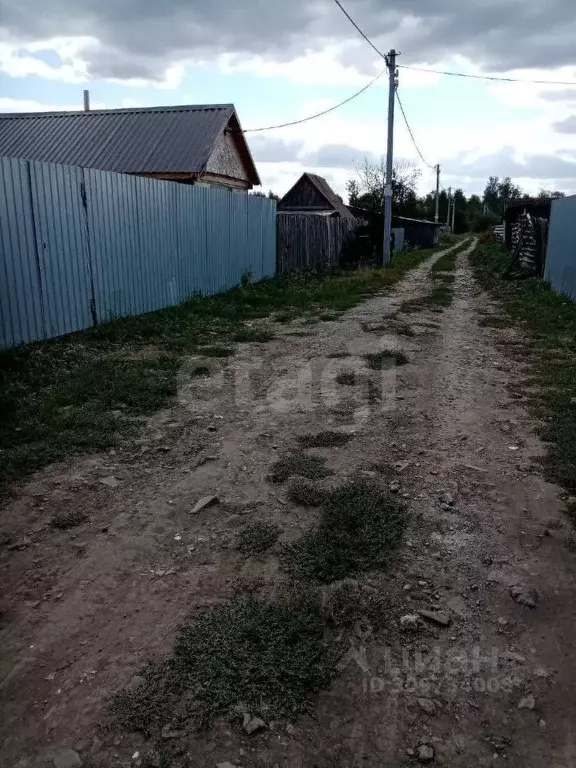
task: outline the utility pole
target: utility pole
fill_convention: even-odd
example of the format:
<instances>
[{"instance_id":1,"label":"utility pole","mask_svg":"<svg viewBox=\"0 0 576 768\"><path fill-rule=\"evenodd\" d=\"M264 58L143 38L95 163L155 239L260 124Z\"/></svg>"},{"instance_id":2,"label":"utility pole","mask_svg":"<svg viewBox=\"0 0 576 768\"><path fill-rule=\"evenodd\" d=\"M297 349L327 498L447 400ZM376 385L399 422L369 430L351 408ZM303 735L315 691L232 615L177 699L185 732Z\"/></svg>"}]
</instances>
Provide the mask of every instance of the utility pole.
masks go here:
<instances>
[{"instance_id":1,"label":"utility pole","mask_svg":"<svg viewBox=\"0 0 576 768\"><path fill-rule=\"evenodd\" d=\"M446 223L448 227L450 226L451 218L451 200L452 198L451 187L449 187L448 192L448 199L447 216Z\"/></svg>"},{"instance_id":2,"label":"utility pole","mask_svg":"<svg viewBox=\"0 0 576 768\"><path fill-rule=\"evenodd\" d=\"M440 178L440 166L438 163L436 166L436 190L435 213L435 222L438 223L439 219L439 200Z\"/></svg>"},{"instance_id":3,"label":"utility pole","mask_svg":"<svg viewBox=\"0 0 576 768\"><path fill-rule=\"evenodd\" d=\"M452 233L454 232L455 220L455 197L453 198L452 209L452 220L451 229Z\"/></svg>"},{"instance_id":4,"label":"utility pole","mask_svg":"<svg viewBox=\"0 0 576 768\"><path fill-rule=\"evenodd\" d=\"M388 129L387 140L386 175L384 194L384 225L383 248L383 257L382 261L383 265L389 264L391 260L392 191L393 165L394 114L395 102L395 96L397 84L396 57L399 54L392 48L387 57L389 73Z\"/></svg>"}]
</instances>

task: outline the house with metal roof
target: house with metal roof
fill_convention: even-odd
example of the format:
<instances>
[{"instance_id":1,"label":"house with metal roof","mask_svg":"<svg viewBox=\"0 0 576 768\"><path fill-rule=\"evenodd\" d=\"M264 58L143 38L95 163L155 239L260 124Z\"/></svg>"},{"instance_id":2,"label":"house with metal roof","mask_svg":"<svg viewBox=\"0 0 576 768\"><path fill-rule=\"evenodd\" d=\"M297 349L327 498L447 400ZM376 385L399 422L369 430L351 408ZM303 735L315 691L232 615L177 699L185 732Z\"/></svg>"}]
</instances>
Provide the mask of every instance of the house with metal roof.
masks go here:
<instances>
[{"instance_id":1,"label":"house with metal roof","mask_svg":"<svg viewBox=\"0 0 576 768\"><path fill-rule=\"evenodd\" d=\"M216 185L241 190L249 190L261 182L233 104L220 105L198 105L79 111L74 112L16 113L0 114L0 155L144 176L190 184Z\"/></svg>"},{"instance_id":2,"label":"house with metal roof","mask_svg":"<svg viewBox=\"0 0 576 768\"><path fill-rule=\"evenodd\" d=\"M341 218L356 224L356 219L344 204L340 197L334 192L325 179L315 174L305 172L279 202L277 206L278 213L301 213L322 214Z\"/></svg>"}]
</instances>

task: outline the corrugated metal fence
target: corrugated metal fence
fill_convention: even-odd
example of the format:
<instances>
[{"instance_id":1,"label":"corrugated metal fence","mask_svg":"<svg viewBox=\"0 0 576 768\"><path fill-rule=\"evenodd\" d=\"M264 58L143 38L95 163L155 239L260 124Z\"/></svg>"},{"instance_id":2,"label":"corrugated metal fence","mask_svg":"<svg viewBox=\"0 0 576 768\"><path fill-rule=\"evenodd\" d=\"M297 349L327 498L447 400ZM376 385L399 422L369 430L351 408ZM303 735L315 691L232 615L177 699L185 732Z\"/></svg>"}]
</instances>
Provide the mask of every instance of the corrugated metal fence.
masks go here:
<instances>
[{"instance_id":1,"label":"corrugated metal fence","mask_svg":"<svg viewBox=\"0 0 576 768\"><path fill-rule=\"evenodd\" d=\"M357 227L355 223L343 218L311 213L289 213L279 212L277 216L277 271L283 273L307 269L337 268L347 236Z\"/></svg>"},{"instance_id":2,"label":"corrugated metal fence","mask_svg":"<svg viewBox=\"0 0 576 768\"><path fill-rule=\"evenodd\" d=\"M545 279L549 280L554 289L571 297L576 300L576 195L566 198L553 200L551 206L551 213L549 227L545 271Z\"/></svg>"},{"instance_id":3,"label":"corrugated metal fence","mask_svg":"<svg viewBox=\"0 0 576 768\"><path fill-rule=\"evenodd\" d=\"M274 275L276 252L276 202L230 190L186 185L90 169L0 157L0 345L5 347L73 332L116 317L144 313L176 304L195 294L209 295L234 287L248 270L255 281Z\"/></svg>"}]
</instances>

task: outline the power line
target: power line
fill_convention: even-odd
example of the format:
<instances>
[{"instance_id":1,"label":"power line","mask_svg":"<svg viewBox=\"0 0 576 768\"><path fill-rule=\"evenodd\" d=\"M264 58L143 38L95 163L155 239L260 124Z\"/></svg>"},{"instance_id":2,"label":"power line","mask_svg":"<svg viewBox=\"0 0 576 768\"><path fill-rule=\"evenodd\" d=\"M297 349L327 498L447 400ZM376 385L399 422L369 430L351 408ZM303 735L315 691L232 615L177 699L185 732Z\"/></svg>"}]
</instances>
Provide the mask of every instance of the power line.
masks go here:
<instances>
[{"instance_id":1,"label":"power line","mask_svg":"<svg viewBox=\"0 0 576 768\"><path fill-rule=\"evenodd\" d=\"M397 65L401 68L411 70L458 77L501 82L524 83L542 85L553 85L576 86L576 81L562 81L514 78L501 76L477 75L451 71L447 71L408 65ZM379 56L383 58L388 63L388 59L386 55L382 53L355 21L347 11L339 0L334 0L340 9L359 33Z\"/></svg>"},{"instance_id":2,"label":"power line","mask_svg":"<svg viewBox=\"0 0 576 768\"><path fill-rule=\"evenodd\" d=\"M343 101L327 109L320 112L301 119L296 120L277 125L255 128L244 129L241 133L248 133L265 131L300 124L317 118L327 114L343 106L359 96L367 90L379 80L387 71L387 66L382 71L365 86L361 89Z\"/></svg>"},{"instance_id":3,"label":"power line","mask_svg":"<svg viewBox=\"0 0 576 768\"><path fill-rule=\"evenodd\" d=\"M433 166L427 162L419 148L407 118L403 105L397 90L396 91L396 98L398 102L406 127L408 131L413 144L419 156L424 164L430 168L434 168L436 166Z\"/></svg>"},{"instance_id":4,"label":"power line","mask_svg":"<svg viewBox=\"0 0 576 768\"><path fill-rule=\"evenodd\" d=\"M340 9L351 23L356 29L359 33L368 43L376 53L384 59L388 66L388 57L379 50L376 46L358 25L350 15L339 0L334 0Z\"/></svg>"},{"instance_id":5,"label":"power line","mask_svg":"<svg viewBox=\"0 0 576 768\"><path fill-rule=\"evenodd\" d=\"M576 86L576 81L570 81L536 80L496 76L480 75L426 68L409 65L397 65L401 68L416 71L457 77L502 82L521 83L543 85L553 85Z\"/></svg>"}]
</instances>

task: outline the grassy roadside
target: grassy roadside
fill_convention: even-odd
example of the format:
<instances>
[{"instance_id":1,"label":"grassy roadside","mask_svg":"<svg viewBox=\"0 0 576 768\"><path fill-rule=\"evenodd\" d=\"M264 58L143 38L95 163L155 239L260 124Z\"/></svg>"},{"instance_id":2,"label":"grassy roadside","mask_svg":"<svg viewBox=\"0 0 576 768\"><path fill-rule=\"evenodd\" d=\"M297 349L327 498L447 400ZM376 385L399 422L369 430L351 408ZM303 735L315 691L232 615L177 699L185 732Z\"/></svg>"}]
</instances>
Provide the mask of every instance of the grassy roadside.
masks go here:
<instances>
[{"instance_id":1,"label":"grassy roadside","mask_svg":"<svg viewBox=\"0 0 576 768\"><path fill-rule=\"evenodd\" d=\"M234 354L234 343L267 341L273 337L269 322L264 328L258 321L266 317L285 323L298 319L313 322L319 319L333 319L368 296L392 286L407 272L438 249L401 253L389 267L281 277L256 284L243 285L213 297L195 297L178 306L132 318L125 318L58 339L30 344L13 350L0 351L0 461L2 470L0 493L45 465L72 455L110 448L140 429L139 419L165 406L176 395L176 376L184 358L189 355L208 358L191 371L192 375L210 375L211 358L224 358Z\"/></svg>"},{"instance_id":2,"label":"grassy roadside","mask_svg":"<svg viewBox=\"0 0 576 768\"><path fill-rule=\"evenodd\" d=\"M529 406L537 417L544 422L539 434L547 444L547 453L543 461L546 479L561 485L572 494L576 493L576 303L553 291L545 281L533 279L517 280L505 280L501 276L507 264L508 255L499 245L484 245L477 248L471 257L471 263L480 282L502 305L506 314L495 318L492 324L501 328L503 322L510 326L517 326L528 339L519 351L529 364Z\"/></svg>"}]
</instances>

